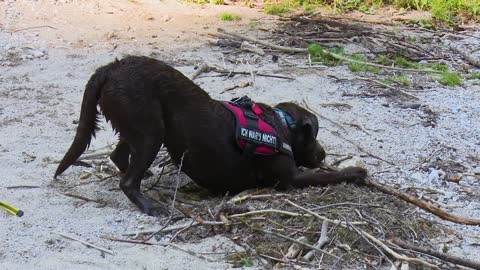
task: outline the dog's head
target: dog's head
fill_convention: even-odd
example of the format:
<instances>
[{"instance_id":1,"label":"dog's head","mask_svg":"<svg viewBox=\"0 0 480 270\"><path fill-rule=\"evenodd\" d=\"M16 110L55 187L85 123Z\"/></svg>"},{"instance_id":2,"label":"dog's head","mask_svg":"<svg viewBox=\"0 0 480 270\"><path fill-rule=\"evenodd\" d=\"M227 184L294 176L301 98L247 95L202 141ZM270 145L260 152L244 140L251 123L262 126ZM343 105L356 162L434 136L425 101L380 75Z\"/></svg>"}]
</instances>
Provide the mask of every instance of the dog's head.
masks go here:
<instances>
[{"instance_id":1,"label":"dog's head","mask_svg":"<svg viewBox=\"0 0 480 270\"><path fill-rule=\"evenodd\" d=\"M316 168L320 166L326 155L325 151L316 139L319 129L317 117L313 114L305 109L293 103L287 102L289 103L281 103L276 106L275 107L289 114L295 123L294 127L289 127L291 134L291 144L295 161L296 161L297 166L303 166L309 168Z\"/></svg>"}]
</instances>

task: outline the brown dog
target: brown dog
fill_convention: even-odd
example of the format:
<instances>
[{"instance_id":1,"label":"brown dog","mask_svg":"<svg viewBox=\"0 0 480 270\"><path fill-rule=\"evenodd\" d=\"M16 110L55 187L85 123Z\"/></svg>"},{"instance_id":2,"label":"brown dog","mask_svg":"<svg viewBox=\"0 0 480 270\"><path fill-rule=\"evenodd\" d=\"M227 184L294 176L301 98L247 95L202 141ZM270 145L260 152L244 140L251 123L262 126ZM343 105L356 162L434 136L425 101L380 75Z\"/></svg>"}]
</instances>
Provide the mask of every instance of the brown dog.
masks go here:
<instances>
[{"instance_id":1,"label":"brown dog","mask_svg":"<svg viewBox=\"0 0 480 270\"><path fill-rule=\"evenodd\" d=\"M97 69L88 82L83 98L79 123L74 141L55 172L55 178L72 165L88 146L97 129L98 103L107 120L119 134L120 140L110 158L123 174L120 185L126 196L144 212L150 215L159 215L166 210L155 205L141 194L140 186L143 175L155 158L162 144L166 146L171 158L178 165L182 161L182 171L198 184L216 192L236 192L260 186L274 186L281 188L334 184L344 181L361 183L368 173L362 168L350 167L338 172L299 172L297 167L318 168L325 157L325 152L316 140L318 129L318 121L315 115L292 103L282 103L273 108L264 104L256 104L244 98L240 105L246 107L243 120L261 126L267 126L267 131L236 127L235 107L213 99L197 85L178 71L165 63L148 57L130 56ZM252 107L257 115L252 115Z\"/></svg>"}]
</instances>

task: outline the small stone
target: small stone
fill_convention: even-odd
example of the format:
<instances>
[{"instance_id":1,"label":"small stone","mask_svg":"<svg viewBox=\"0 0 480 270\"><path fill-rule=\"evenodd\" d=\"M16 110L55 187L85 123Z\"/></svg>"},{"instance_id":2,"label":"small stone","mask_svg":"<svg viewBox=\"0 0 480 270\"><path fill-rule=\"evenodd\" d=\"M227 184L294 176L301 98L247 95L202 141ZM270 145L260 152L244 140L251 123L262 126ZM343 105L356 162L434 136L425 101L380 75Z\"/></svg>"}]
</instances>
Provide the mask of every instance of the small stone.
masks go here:
<instances>
[{"instance_id":1,"label":"small stone","mask_svg":"<svg viewBox=\"0 0 480 270\"><path fill-rule=\"evenodd\" d=\"M439 170L434 169L430 168L430 172L428 176L428 179L431 183L438 182L440 178L440 174Z\"/></svg>"},{"instance_id":2,"label":"small stone","mask_svg":"<svg viewBox=\"0 0 480 270\"><path fill-rule=\"evenodd\" d=\"M45 54L45 53L39 50L35 50L30 54L35 58L39 58L44 56Z\"/></svg>"},{"instance_id":3,"label":"small stone","mask_svg":"<svg viewBox=\"0 0 480 270\"><path fill-rule=\"evenodd\" d=\"M422 184L426 183L428 179L427 178L425 175L419 172L414 172L416 173L413 173L410 177L413 181L419 184Z\"/></svg>"}]
</instances>

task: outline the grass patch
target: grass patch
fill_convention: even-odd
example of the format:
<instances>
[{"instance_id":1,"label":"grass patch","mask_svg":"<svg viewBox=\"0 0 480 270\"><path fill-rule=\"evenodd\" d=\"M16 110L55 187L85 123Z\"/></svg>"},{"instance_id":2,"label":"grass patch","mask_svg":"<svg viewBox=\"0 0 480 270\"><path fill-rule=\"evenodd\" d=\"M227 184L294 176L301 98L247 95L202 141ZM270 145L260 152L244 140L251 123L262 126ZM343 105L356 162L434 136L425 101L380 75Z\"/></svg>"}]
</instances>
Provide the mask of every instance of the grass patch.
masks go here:
<instances>
[{"instance_id":1,"label":"grass patch","mask_svg":"<svg viewBox=\"0 0 480 270\"><path fill-rule=\"evenodd\" d=\"M465 16L469 18L479 19L480 11L480 0L268 0L264 2L264 10L266 14L283 15L292 11L297 8L303 8L307 13L312 10L321 6L325 6L329 7L336 12L345 12L351 10L357 10L369 14L374 14L374 9L387 5L396 5L400 10L404 11L410 9L430 11L435 20L452 24L458 21L459 15ZM419 20L415 22L427 28L434 28L433 23L427 20ZM209 1L207 0L189 0L192 1Z\"/></svg>"},{"instance_id":2,"label":"grass patch","mask_svg":"<svg viewBox=\"0 0 480 270\"><path fill-rule=\"evenodd\" d=\"M236 21L241 20L241 17L239 15L225 12L224 12L219 15L219 16L221 20L228 21Z\"/></svg>"},{"instance_id":3,"label":"grass patch","mask_svg":"<svg viewBox=\"0 0 480 270\"><path fill-rule=\"evenodd\" d=\"M335 47L327 49L325 49L319 45L317 44L310 44L308 47L308 51L311 56L313 62L318 62L322 63L326 65L333 66L341 64L343 61L342 59L338 59L334 57L333 57L331 53L336 54L342 56L344 55L344 49L341 47Z\"/></svg>"},{"instance_id":4,"label":"grass patch","mask_svg":"<svg viewBox=\"0 0 480 270\"><path fill-rule=\"evenodd\" d=\"M437 78L437 81L442 84L445 85L452 86L450 87L461 85L462 81L461 82L461 77L458 73L449 71L444 71L446 72L441 73L439 78Z\"/></svg>"},{"instance_id":5,"label":"grass patch","mask_svg":"<svg viewBox=\"0 0 480 270\"><path fill-rule=\"evenodd\" d=\"M408 60L402 57L396 57L395 60L396 65L406 68L421 69L429 69L437 71L447 72L449 69L448 65L444 63L419 63L411 61Z\"/></svg>"},{"instance_id":6,"label":"grass patch","mask_svg":"<svg viewBox=\"0 0 480 270\"><path fill-rule=\"evenodd\" d=\"M480 72L472 72L468 78L469 79L480 79Z\"/></svg>"},{"instance_id":7,"label":"grass patch","mask_svg":"<svg viewBox=\"0 0 480 270\"><path fill-rule=\"evenodd\" d=\"M398 83L402 85L403 86L408 86L410 85L410 81L407 75L403 74L396 76L392 76L385 79L385 83L390 84L394 83Z\"/></svg>"},{"instance_id":8,"label":"grass patch","mask_svg":"<svg viewBox=\"0 0 480 270\"><path fill-rule=\"evenodd\" d=\"M348 67L351 71L356 73L359 72L363 71L370 72L377 72L381 69L380 68L371 66L363 63L353 62L348 62ZM348 57L351 59L359 61L366 62L366 57L363 55L359 54L355 54Z\"/></svg>"}]
</instances>

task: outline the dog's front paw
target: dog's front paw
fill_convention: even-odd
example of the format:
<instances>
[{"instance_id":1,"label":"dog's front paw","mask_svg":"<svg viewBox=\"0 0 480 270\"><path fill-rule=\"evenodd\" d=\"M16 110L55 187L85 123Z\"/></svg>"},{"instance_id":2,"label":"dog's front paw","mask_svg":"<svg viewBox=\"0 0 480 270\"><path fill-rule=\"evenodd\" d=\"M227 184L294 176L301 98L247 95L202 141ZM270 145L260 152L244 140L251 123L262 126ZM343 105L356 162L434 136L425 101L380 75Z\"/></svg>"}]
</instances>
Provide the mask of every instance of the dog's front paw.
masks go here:
<instances>
[{"instance_id":1,"label":"dog's front paw","mask_svg":"<svg viewBox=\"0 0 480 270\"><path fill-rule=\"evenodd\" d=\"M157 206L153 206L151 207L145 208L143 212L148 215L157 217L160 216L166 216L170 213L169 212L167 209L167 207Z\"/></svg>"},{"instance_id":2,"label":"dog's front paw","mask_svg":"<svg viewBox=\"0 0 480 270\"><path fill-rule=\"evenodd\" d=\"M353 183L360 185L362 185L366 184L367 171L363 168L359 167L348 167L343 169L339 172L341 176L346 182Z\"/></svg>"}]
</instances>

